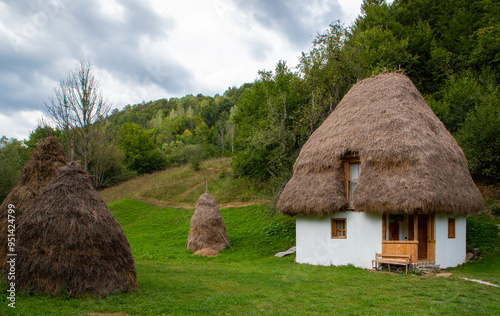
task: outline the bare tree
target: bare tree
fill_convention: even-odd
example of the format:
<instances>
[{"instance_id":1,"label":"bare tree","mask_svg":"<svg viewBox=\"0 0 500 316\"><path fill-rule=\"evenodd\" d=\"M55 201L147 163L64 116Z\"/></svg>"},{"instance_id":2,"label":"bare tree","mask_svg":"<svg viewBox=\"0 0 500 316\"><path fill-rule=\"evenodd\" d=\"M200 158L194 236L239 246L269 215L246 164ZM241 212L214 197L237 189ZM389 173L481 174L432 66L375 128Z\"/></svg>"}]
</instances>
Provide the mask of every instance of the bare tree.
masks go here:
<instances>
[{"instance_id":1,"label":"bare tree","mask_svg":"<svg viewBox=\"0 0 500 316\"><path fill-rule=\"evenodd\" d=\"M124 169L119 168L110 174L107 174L107 171L114 166L115 168L122 165L123 155L116 146L116 141L112 136L112 131L104 125L110 124L102 121L97 123L98 127L93 136L94 140L92 148L92 155L89 160L88 170L92 177L92 180L94 187L99 188L106 187L111 182L123 176Z\"/></svg>"},{"instance_id":2,"label":"bare tree","mask_svg":"<svg viewBox=\"0 0 500 316\"><path fill-rule=\"evenodd\" d=\"M82 61L68 76L65 80L61 80L58 86L54 88L52 95L49 96L49 103L45 103L48 116L65 133L66 139L66 145L70 152L70 158L72 162L75 158L78 155L86 171L88 168L89 160L98 141L102 141L99 136L98 128L95 123L107 116L111 108L109 104L104 100L97 81L92 71L92 66L90 62L86 61Z\"/></svg>"},{"instance_id":3,"label":"bare tree","mask_svg":"<svg viewBox=\"0 0 500 316\"><path fill-rule=\"evenodd\" d=\"M49 97L50 104L45 103L47 115L56 125L60 130L64 132L66 143L66 147L70 153L70 160L74 161L74 141L75 139L73 118L72 117L72 110L70 104L70 92L69 85L66 80L60 80L59 85L54 88L52 93Z\"/></svg>"}]
</instances>

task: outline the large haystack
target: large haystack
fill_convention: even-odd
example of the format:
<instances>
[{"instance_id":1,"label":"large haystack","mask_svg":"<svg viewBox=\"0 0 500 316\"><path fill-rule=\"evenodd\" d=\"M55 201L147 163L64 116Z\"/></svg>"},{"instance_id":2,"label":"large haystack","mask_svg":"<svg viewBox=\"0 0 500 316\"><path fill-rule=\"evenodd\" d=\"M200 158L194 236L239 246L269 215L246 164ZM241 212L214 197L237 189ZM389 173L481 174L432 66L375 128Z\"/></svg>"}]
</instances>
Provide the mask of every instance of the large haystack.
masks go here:
<instances>
[{"instance_id":1,"label":"large haystack","mask_svg":"<svg viewBox=\"0 0 500 316\"><path fill-rule=\"evenodd\" d=\"M196 251L205 248L209 248L218 251L223 249L230 245L226 230L226 227L215 199L210 193L206 192L197 200L196 209L191 219L189 235L188 236L187 248Z\"/></svg>"},{"instance_id":2,"label":"large haystack","mask_svg":"<svg viewBox=\"0 0 500 316\"><path fill-rule=\"evenodd\" d=\"M22 218L23 212L29 208L32 202L39 194L43 187L47 185L54 176L58 168L66 165L65 153L62 144L53 136L47 138L37 146L23 168L19 181L11 190L0 206L0 266L5 263L7 251L6 242L7 235L6 231L7 227L7 217L8 205L11 204L15 206L16 215L16 222Z\"/></svg>"},{"instance_id":3,"label":"large haystack","mask_svg":"<svg viewBox=\"0 0 500 316\"><path fill-rule=\"evenodd\" d=\"M361 172L351 205L356 211L375 211L393 213L404 212L466 214L477 212L482 208L482 198L470 175L464 154L453 137L432 111L408 77L397 73L384 73L378 76L365 79L353 86L329 117L324 122L310 137L303 147L294 165L294 173L278 200L278 211L286 215L308 214L323 215L346 209L348 204L345 190L345 174L343 158L349 154L357 154L361 162Z\"/></svg>"},{"instance_id":4,"label":"large haystack","mask_svg":"<svg viewBox=\"0 0 500 316\"><path fill-rule=\"evenodd\" d=\"M22 290L48 293L55 295L63 291L71 295L90 293L100 296L106 296L115 292L128 292L137 288L134 260L131 254L129 244L119 224L93 187L87 174L78 163L72 162L59 169L55 177L42 191L31 207L25 211L22 221L18 222L17 259L16 269L17 275L17 286Z\"/></svg>"}]
</instances>

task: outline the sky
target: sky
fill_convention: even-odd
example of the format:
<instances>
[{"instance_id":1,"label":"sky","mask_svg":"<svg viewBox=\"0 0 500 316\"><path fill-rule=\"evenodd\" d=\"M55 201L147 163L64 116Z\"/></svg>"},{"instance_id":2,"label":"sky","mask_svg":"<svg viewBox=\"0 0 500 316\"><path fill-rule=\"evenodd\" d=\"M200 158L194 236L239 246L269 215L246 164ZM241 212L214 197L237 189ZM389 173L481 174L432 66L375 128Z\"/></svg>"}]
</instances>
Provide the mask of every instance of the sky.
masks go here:
<instances>
[{"instance_id":1,"label":"sky","mask_svg":"<svg viewBox=\"0 0 500 316\"><path fill-rule=\"evenodd\" d=\"M83 61L90 61L104 97L113 108L122 109L125 105L160 99L201 94L211 96L222 94L229 87L238 87L257 78L259 70L273 70L279 60L286 60L289 67L295 67L301 54L310 50L315 36L327 29L330 23L339 20L347 26L351 25L360 12L361 0L186 0L182 1L164 0L93 0L81 1L59 0L0 0L0 137L27 139L45 113L45 105L55 86Z\"/></svg>"}]
</instances>

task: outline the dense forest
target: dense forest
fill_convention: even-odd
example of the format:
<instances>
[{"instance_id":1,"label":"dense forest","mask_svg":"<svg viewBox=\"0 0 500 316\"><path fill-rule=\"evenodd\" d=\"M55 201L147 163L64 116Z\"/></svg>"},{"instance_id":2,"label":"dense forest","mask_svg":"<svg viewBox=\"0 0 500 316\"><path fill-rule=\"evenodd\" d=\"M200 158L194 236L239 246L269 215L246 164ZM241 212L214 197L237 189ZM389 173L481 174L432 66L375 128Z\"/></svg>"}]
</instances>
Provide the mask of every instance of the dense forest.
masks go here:
<instances>
[{"instance_id":1,"label":"dense forest","mask_svg":"<svg viewBox=\"0 0 500 316\"><path fill-rule=\"evenodd\" d=\"M412 80L436 114L461 145L468 160L471 172L476 180L489 184L500 182L500 3L495 0L472 1L468 0L395 0L391 5L379 0L364 0L362 6L362 13L352 26L347 27L339 21L333 22L325 32L317 35L309 51L298 57L298 65L280 60L273 71L261 70L255 82L227 89L223 94L212 97L200 95L166 99L126 106L121 110L116 109L94 123L95 141L86 150L84 157L95 186L99 188L110 186L139 174L149 173L169 167L189 163L196 169L202 159L221 156L233 156L233 172L236 177L250 177L269 182L278 187L291 176L292 166L301 147L311 134L335 108L350 87L359 80L384 71L403 70ZM68 130L39 126L24 143L14 139L1 138L0 147L0 166L3 176L0 185L0 200L4 197L19 176L22 165L38 142L48 135L55 134L65 144L69 143ZM82 159L82 152L76 150L75 159Z\"/></svg>"}]
</instances>

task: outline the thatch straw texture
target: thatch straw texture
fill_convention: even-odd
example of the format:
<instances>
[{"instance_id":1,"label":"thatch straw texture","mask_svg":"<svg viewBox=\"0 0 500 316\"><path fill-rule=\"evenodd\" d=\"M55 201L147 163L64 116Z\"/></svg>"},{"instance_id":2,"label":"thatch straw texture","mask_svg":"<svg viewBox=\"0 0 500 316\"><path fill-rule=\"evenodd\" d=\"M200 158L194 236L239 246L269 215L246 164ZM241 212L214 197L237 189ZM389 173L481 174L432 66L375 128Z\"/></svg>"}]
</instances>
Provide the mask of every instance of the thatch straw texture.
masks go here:
<instances>
[{"instance_id":1,"label":"thatch straw texture","mask_svg":"<svg viewBox=\"0 0 500 316\"><path fill-rule=\"evenodd\" d=\"M137 288L135 268L129 245L120 225L92 186L88 175L78 163L72 162L59 169L54 179L46 186L35 200L32 207L26 210L22 221L18 222L19 226L17 245L17 285L21 290L48 293L54 295L64 291L71 296L82 293L90 293L103 297L115 292L128 292Z\"/></svg>"},{"instance_id":2,"label":"thatch straw texture","mask_svg":"<svg viewBox=\"0 0 500 316\"><path fill-rule=\"evenodd\" d=\"M194 255L203 256L207 257L211 257L216 256L220 254L219 252L210 248L204 248L194 252L193 256Z\"/></svg>"},{"instance_id":3,"label":"thatch straw texture","mask_svg":"<svg viewBox=\"0 0 500 316\"><path fill-rule=\"evenodd\" d=\"M0 266L4 264L7 257L7 246L6 248L7 235L6 231L7 227L7 213L9 204L14 204L16 213L16 222L22 218L23 212L29 208L32 202L39 194L43 187L47 185L54 176L58 168L66 165L65 153L62 145L56 138L51 136L42 141L35 149L23 168L19 181L11 190L0 206Z\"/></svg>"},{"instance_id":4,"label":"thatch straw texture","mask_svg":"<svg viewBox=\"0 0 500 316\"><path fill-rule=\"evenodd\" d=\"M287 215L308 214L322 215L346 209L348 205L346 196L344 162L345 155L355 153L361 159L361 172L351 205L356 211L375 211L393 213L425 213L436 212L456 214L468 214L476 212L482 208L483 200L469 173L465 156L453 137L429 107L409 78L402 74L394 73L384 73L378 76L365 79L353 86L336 108L304 145L294 165L294 174L283 190L277 205L280 212Z\"/></svg>"},{"instance_id":5,"label":"thatch straw texture","mask_svg":"<svg viewBox=\"0 0 500 316\"><path fill-rule=\"evenodd\" d=\"M225 224L215 199L210 193L206 192L201 195L197 202L195 211L191 219L189 235L188 236L187 249L190 249L196 252L197 251L204 248L209 248L218 251L223 249L229 246L229 239L227 235Z\"/></svg>"}]
</instances>

